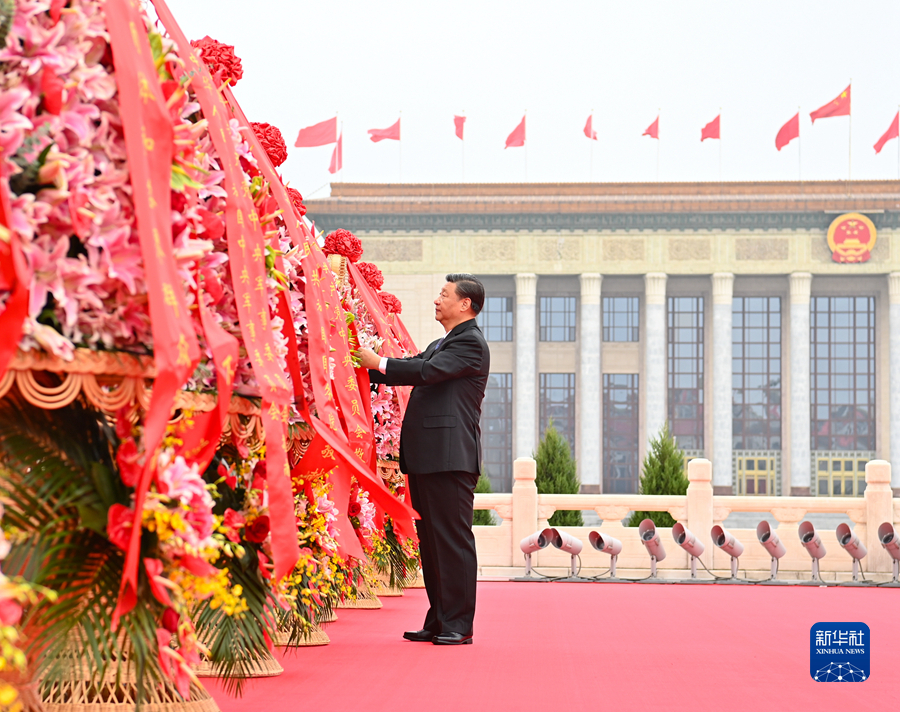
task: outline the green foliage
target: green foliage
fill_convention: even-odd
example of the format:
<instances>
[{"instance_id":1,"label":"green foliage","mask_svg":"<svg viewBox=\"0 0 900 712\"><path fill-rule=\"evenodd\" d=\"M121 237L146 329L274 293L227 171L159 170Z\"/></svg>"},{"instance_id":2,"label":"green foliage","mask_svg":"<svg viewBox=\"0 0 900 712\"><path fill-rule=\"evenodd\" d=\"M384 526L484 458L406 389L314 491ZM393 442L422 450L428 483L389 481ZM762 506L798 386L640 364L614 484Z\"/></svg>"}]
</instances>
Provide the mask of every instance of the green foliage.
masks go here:
<instances>
[{"instance_id":1,"label":"green foliage","mask_svg":"<svg viewBox=\"0 0 900 712\"><path fill-rule=\"evenodd\" d=\"M473 526L487 526L495 524L491 510L475 510L473 516ZM475 493L492 493L490 481L483 470L482 470L475 488Z\"/></svg>"},{"instance_id":2,"label":"green foliage","mask_svg":"<svg viewBox=\"0 0 900 712\"><path fill-rule=\"evenodd\" d=\"M581 484L577 478L575 461L571 454L569 444L556 429L551 420L540 443L535 457L536 463L536 485L539 494L578 494ZM549 521L549 526L584 526L581 511L556 511Z\"/></svg>"},{"instance_id":3,"label":"green foliage","mask_svg":"<svg viewBox=\"0 0 900 712\"><path fill-rule=\"evenodd\" d=\"M116 669L125 651L137 667L139 695L146 674L160 680L156 635L156 618L162 609L140 604L121 620L124 637L112 631L111 609L117 599L125 555L106 538L106 513L112 504L127 504L129 498L111 456L118 439L103 415L76 402L57 410L42 410L11 394L0 401L0 500L7 505L3 523L14 531L14 545L3 566L6 572L60 593L29 608L23 621L24 632L40 631L40 635L30 635L28 655L45 685L66 672L69 662L63 649L71 645L81 650L87 668L102 677L109 668Z\"/></svg>"},{"instance_id":4,"label":"green foliage","mask_svg":"<svg viewBox=\"0 0 900 712\"><path fill-rule=\"evenodd\" d=\"M689 482L684 473L684 455L675 442L666 424L660 431L658 436L650 441L650 449L643 462L640 489L641 494L654 495L686 495ZM657 527L672 527L676 522L668 512L657 512L635 511L626 526L638 526L643 519L651 519Z\"/></svg>"}]
</instances>

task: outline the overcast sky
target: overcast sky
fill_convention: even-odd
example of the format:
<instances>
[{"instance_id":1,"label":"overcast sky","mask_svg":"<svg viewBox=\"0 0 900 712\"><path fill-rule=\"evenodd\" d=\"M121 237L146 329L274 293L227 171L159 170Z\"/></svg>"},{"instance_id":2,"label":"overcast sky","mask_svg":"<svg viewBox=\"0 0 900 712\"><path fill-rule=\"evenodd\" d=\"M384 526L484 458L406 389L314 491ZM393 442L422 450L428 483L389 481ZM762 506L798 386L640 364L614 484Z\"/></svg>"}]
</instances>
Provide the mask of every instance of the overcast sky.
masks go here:
<instances>
[{"instance_id":1,"label":"overcast sky","mask_svg":"<svg viewBox=\"0 0 900 712\"><path fill-rule=\"evenodd\" d=\"M344 182L457 182L463 179L463 145L454 135L452 116L466 112L465 180L483 182L526 181L539 182L591 180L591 144L594 181L654 181L657 174L657 141L640 136L661 109L660 180L718 180L720 141L700 141L700 129L722 110L722 163L724 180L797 180L798 141L777 152L773 142L779 127L800 109L803 179L846 179L848 172L848 117L809 121L809 112L835 98L852 79L852 178L898 178L897 139L876 156L872 146L888 127L900 103L900 1L665 2L628 0L581 2L394 0L351 2L336 0L170 0L170 5L189 39L207 35L235 47L245 72L234 92L250 119L278 125L290 148L283 175L306 196L327 196L331 147L293 148L298 129L338 114L344 131ZM390 126L402 112L402 165L398 142L371 143L365 130ZM504 149L504 140L527 110L527 148ZM591 143L581 132L592 109L599 140Z\"/></svg>"}]
</instances>

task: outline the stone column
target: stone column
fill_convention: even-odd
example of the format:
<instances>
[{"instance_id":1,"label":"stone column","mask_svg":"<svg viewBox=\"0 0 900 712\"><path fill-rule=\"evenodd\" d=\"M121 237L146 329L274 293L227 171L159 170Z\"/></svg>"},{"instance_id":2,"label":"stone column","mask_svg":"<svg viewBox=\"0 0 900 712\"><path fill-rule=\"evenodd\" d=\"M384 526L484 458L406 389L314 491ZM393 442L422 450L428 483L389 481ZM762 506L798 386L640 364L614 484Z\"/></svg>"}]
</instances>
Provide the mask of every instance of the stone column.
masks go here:
<instances>
[{"instance_id":1,"label":"stone column","mask_svg":"<svg viewBox=\"0 0 900 712\"><path fill-rule=\"evenodd\" d=\"M667 275L663 273L647 273L645 277L645 357L644 382L638 385L643 392L647 439L653 438L667 421L666 401L667 397L667 342L666 287Z\"/></svg>"},{"instance_id":2,"label":"stone column","mask_svg":"<svg viewBox=\"0 0 900 712\"><path fill-rule=\"evenodd\" d=\"M792 273L790 277L790 376L791 380L790 395L790 455L791 471L790 494L794 496L810 496L811 474L810 424L810 301L812 274L808 273Z\"/></svg>"},{"instance_id":3,"label":"stone column","mask_svg":"<svg viewBox=\"0 0 900 712\"><path fill-rule=\"evenodd\" d=\"M516 284L516 331L515 350L516 354L515 393L516 412L515 417L515 449L516 457L531 457L536 450L537 412L536 389L536 371L537 353L536 330L536 290L537 276L533 274L519 274L515 276Z\"/></svg>"},{"instance_id":4,"label":"stone column","mask_svg":"<svg viewBox=\"0 0 900 712\"><path fill-rule=\"evenodd\" d=\"M511 553L513 566L523 565L523 556L520 546L521 540L536 531L538 527L538 495L535 483L536 473L536 462L530 457L524 457L515 459L513 466L513 479L511 511L512 515L512 522Z\"/></svg>"},{"instance_id":5,"label":"stone column","mask_svg":"<svg viewBox=\"0 0 900 712\"><path fill-rule=\"evenodd\" d=\"M891 470L891 485L896 495L900 495L900 273L894 272L889 275L889 405L890 423L889 438Z\"/></svg>"},{"instance_id":6,"label":"stone column","mask_svg":"<svg viewBox=\"0 0 900 712\"><path fill-rule=\"evenodd\" d=\"M582 492L599 493L601 482L601 418L602 396L601 355L601 293L602 275L595 273L580 274L581 294L580 356L580 369L578 386L580 399L580 421L578 459Z\"/></svg>"},{"instance_id":7,"label":"stone column","mask_svg":"<svg viewBox=\"0 0 900 712\"><path fill-rule=\"evenodd\" d=\"M885 460L871 460L866 465L865 471L866 487L864 495L866 503L865 537L864 542L869 552L863 562L864 570L875 572L889 572L891 568L891 558L881 545L878 535L878 528L885 522L893 524L893 493L890 485L892 478L892 466Z\"/></svg>"},{"instance_id":8,"label":"stone column","mask_svg":"<svg viewBox=\"0 0 900 712\"><path fill-rule=\"evenodd\" d=\"M713 273L712 278L713 312L713 357L712 361L713 371L712 405L713 429L712 467L713 471L713 490L716 495L733 495L732 460L732 308L734 275L730 273Z\"/></svg>"}]
</instances>

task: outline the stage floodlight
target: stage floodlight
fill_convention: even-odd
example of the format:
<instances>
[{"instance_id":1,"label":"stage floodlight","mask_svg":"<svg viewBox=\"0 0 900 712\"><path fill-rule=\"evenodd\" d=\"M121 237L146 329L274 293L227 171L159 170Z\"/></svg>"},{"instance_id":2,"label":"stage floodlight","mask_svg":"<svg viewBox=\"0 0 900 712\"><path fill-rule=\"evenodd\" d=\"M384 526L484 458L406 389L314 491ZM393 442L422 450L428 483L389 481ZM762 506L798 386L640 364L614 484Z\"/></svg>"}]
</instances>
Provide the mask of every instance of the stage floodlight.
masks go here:
<instances>
[{"instance_id":1,"label":"stage floodlight","mask_svg":"<svg viewBox=\"0 0 900 712\"><path fill-rule=\"evenodd\" d=\"M883 547L892 558L892 580L890 584L882 584L889 586L900 585L900 539L891 523L885 522L880 525L877 532L879 540Z\"/></svg>"},{"instance_id":2,"label":"stage floodlight","mask_svg":"<svg viewBox=\"0 0 900 712\"><path fill-rule=\"evenodd\" d=\"M517 580L537 580L532 577L532 554L550 545L553 529L547 528L536 532L522 539L520 543L520 547L525 557L525 563L526 569L524 578L514 579Z\"/></svg>"},{"instance_id":3,"label":"stage floodlight","mask_svg":"<svg viewBox=\"0 0 900 712\"><path fill-rule=\"evenodd\" d=\"M799 525L798 532L801 542L811 557L812 563L812 581L821 583L821 579L819 573L819 560L826 555L826 550L813 524L808 521L804 521Z\"/></svg>"},{"instance_id":4,"label":"stage floodlight","mask_svg":"<svg viewBox=\"0 0 900 712\"><path fill-rule=\"evenodd\" d=\"M711 530L711 538L714 544L730 557L731 571L731 580L737 579L738 561L744 550L744 545L729 532L719 525L714 525Z\"/></svg>"},{"instance_id":5,"label":"stage floodlight","mask_svg":"<svg viewBox=\"0 0 900 712\"><path fill-rule=\"evenodd\" d=\"M593 548L603 553L610 555L610 578L616 579L616 568L618 555L622 550L622 543L616 539L597 531L591 531L589 534L589 542Z\"/></svg>"},{"instance_id":6,"label":"stage floodlight","mask_svg":"<svg viewBox=\"0 0 900 712\"><path fill-rule=\"evenodd\" d=\"M836 536L840 545L852 558L852 583L859 583L860 560L867 555L867 549L847 523L840 523L836 529Z\"/></svg>"},{"instance_id":7,"label":"stage floodlight","mask_svg":"<svg viewBox=\"0 0 900 712\"><path fill-rule=\"evenodd\" d=\"M691 579L697 579L696 564L697 558L704 553L705 548L702 542L698 540L694 534L680 523L676 523L671 530L676 543L690 555L690 559Z\"/></svg>"},{"instance_id":8,"label":"stage floodlight","mask_svg":"<svg viewBox=\"0 0 900 712\"><path fill-rule=\"evenodd\" d=\"M583 543L578 539L566 532L555 528L549 529L550 535L550 541L554 547L570 555L570 570L569 579L577 579L577 566L576 561L583 548Z\"/></svg>"},{"instance_id":9,"label":"stage floodlight","mask_svg":"<svg viewBox=\"0 0 900 712\"><path fill-rule=\"evenodd\" d=\"M777 582L778 560L785 555L786 549L777 534L773 531L770 524L765 521L761 521L758 525L756 530L759 543L764 547L771 557L771 572L769 582Z\"/></svg>"},{"instance_id":10,"label":"stage floodlight","mask_svg":"<svg viewBox=\"0 0 900 712\"><path fill-rule=\"evenodd\" d=\"M651 559L651 578L655 580L657 572L657 562L661 561L665 559L666 553L654 523L651 519L644 519L639 526L639 534L642 543L645 547Z\"/></svg>"}]
</instances>

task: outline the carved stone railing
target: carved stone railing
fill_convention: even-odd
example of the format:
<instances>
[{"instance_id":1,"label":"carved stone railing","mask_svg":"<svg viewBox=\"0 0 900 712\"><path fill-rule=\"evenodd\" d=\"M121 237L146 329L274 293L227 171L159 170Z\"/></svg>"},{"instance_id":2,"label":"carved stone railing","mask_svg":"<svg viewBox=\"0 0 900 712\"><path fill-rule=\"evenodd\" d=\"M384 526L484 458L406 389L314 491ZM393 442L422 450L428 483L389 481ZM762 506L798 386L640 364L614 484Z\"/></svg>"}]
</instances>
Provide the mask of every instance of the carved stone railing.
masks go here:
<instances>
[{"instance_id":1,"label":"carved stone railing","mask_svg":"<svg viewBox=\"0 0 900 712\"><path fill-rule=\"evenodd\" d=\"M877 459L866 466L866 489L863 497L799 497L713 496L710 460L692 459L688 468L689 487L685 496L538 494L535 484L535 461L530 458L518 458L514 464L514 484L512 494L475 494L475 508L495 510L502 521L499 526L475 526L479 563L482 575L507 575L525 566L519 543L523 538L545 526L554 512L564 510L594 510L603 522L599 527L564 527L568 532L585 542L581 557L583 570L596 573L608 567L609 557L590 548L587 534L595 528L624 543L618 562L619 571L649 572L649 558L639 539L636 527L624 527L621 521L633 511L665 511L690 530L706 545L701 561L709 568L727 575L730 559L712 544L709 532L714 525L723 523L732 512L757 512L773 517L778 523L777 533L787 550L779 565L780 572L795 572L809 578L811 560L800 543L797 528L809 514L840 514L849 518L855 531L869 551L862 561L862 571L880 574L879 581L891 570L890 560L877 539L877 527L884 522L900 522L900 499L894 499L890 485L890 463ZM754 529L729 529L746 547L740 559L740 575L752 578L768 577L771 559L759 543ZM833 530L819 531L827 552L819 566L827 579L851 570L851 559L840 546ZM689 569L688 555L676 545L669 529L659 530L667 555L659 565L659 569ZM568 555L550 547L534 555L534 566L561 570L568 565Z\"/></svg>"}]
</instances>

